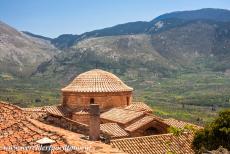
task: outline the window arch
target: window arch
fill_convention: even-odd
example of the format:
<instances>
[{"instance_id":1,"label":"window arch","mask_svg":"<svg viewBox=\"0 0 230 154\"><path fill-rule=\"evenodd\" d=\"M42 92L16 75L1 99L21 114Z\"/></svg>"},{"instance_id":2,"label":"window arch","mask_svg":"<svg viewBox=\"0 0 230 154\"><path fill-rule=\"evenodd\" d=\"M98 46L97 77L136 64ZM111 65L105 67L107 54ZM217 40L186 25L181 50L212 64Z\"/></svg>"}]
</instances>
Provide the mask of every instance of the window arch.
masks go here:
<instances>
[{"instance_id":1,"label":"window arch","mask_svg":"<svg viewBox=\"0 0 230 154\"><path fill-rule=\"evenodd\" d=\"M126 97L127 107L130 103L130 98L128 97Z\"/></svg>"},{"instance_id":2,"label":"window arch","mask_svg":"<svg viewBox=\"0 0 230 154\"><path fill-rule=\"evenodd\" d=\"M94 98L90 98L90 104L94 104Z\"/></svg>"}]
</instances>

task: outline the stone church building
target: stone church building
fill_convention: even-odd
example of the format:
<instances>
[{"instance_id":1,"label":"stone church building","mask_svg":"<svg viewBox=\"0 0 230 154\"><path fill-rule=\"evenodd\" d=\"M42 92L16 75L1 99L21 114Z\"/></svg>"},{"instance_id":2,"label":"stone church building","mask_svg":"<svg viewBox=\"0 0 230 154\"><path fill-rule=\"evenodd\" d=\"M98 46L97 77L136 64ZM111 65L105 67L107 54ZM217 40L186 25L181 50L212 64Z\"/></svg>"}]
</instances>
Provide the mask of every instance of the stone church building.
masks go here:
<instances>
[{"instance_id":1,"label":"stone church building","mask_svg":"<svg viewBox=\"0 0 230 154\"><path fill-rule=\"evenodd\" d=\"M171 118L167 119L163 119L155 115L151 107L142 102L137 102L133 101L133 88L128 86L115 75L106 71L98 69L94 69L78 75L69 85L61 89L62 95L61 105L48 106L28 108L21 108L5 102L0 102L0 118L1 122L0 129L3 135L0 134L0 145L24 145L22 146L34 145L53 140L54 145L92 145L94 149L97 149L98 153L103 153L107 151L118 153L133 153L138 154L166 153L169 151L173 151L177 153L194 153L191 145L193 134L188 132L183 134L178 138L174 136L167 131L170 126L179 128L183 128L188 125L192 125L195 129L203 129L193 124ZM51 139L40 139L45 136ZM0 153L6 152L0 148ZM35 141L39 139L39 143ZM67 153L65 151L59 153Z\"/></svg>"},{"instance_id":2,"label":"stone church building","mask_svg":"<svg viewBox=\"0 0 230 154\"><path fill-rule=\"evenodd\" d=\"M161 118L154 115L152 110L149 106L142 102L134 102L132 98L133 92L133 88L128 86L115 75L106 71L98 69L94 69L83 73L77 76L70 84L65 87L61 89L62 93L62 102L59 106L45 107L44 108L48 114L48 116L45 120L51 123L55 123L57 126L62 124L58 122L62 118L70 120L76 124L71 124L71 127L66 129L73 129L73 125L77 125L81 124L89 128L91 119L90 112L90 104L98 104L100 112L98 123L99 121L100 129L101 133L105 133L109 139L113 139L144 136L160 134L165 134L170 125ZM64 128L69 127L67 126L63 126Z\"/></svg>"}]
</instances>

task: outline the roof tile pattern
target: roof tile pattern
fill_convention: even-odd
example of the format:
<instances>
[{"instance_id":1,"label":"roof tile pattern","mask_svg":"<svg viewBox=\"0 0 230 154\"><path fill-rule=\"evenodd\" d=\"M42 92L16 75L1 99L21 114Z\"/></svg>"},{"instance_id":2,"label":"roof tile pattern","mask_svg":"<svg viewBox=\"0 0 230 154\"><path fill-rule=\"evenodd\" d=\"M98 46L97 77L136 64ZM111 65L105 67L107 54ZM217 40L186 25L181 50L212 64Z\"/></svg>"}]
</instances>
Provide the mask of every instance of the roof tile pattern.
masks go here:
<instances>
[{"instance_id":1,"label":"roof tile pattern","mask_svg":"<svg viewBox=\"0 0 230 154\"><path fill-rule=\"evenodd\" d=\"M106 133L112 136L110 137L112 138L116 138L127 137L130 135L116 123L104 123L106 124L101 124L100 127L101 130Z\"/></svg>"},{"instance_id":2,"label":"roof tile pattern","mask_svg":"<svg viewBox=\"0 0 230 154\"><path fill-rule=\"evenodd\" d=\"M127 131L132 132L140 128L153 121L154 119L154 117L152 116L146 116L142 118L133 123L124 129Z\"/></svg>"},{"instance_id":3,"label":"roof tile pattern","mask_svg":"<svg viewBox=\"0 0 230 154\"><path fill-rule=\"evenodd\" d=\"M175 127L180 128L184 128L186 126L190 125L194 127L196 129L202 129L203 127L196 125L194 125L194 124L183 121L178 120L171 118L167 119L164 119L164 122L169 125Z\"/></svg>"},{"instance_id":4,"label":"roof tile pattern","mask_svg":"<svg viewBox=\"0 0 230 154\"><path fill-rule=\"evenodd\" d=\"M143 112L140 112L129 110L117 108L114 108L106 112L102 113L100 117L103 119L108 120L112 122L116 122L122 124L126 124L131 121L135 119L140 118L140 117L145 115L144 114Z\"/></svg>"},{"instance_id":5,"label":"roof tile pattern","mask_svg":"<svg viewBox=\"0 0 230 154\"><path fill-rule=\"evenodd\" d=\"M46 112L56 115L60 116L64 116L68 114L68 112L63 106L59 105L55 106L46 106L40 107L26 108L22 108L22 110L29 112Z\"/></svg>"},{"instance_id":6,"label":"roof tile pattern","mask_svg":"<svg viewBox=\"0 0 230 154\"><path fill-rule=\"evenodd\" d=\"M49 113L53 113L52 114L60 116L64 116L68 114L68 113L64 107L62 106L48 106L44 108L46 109L45 110Z\"/></svg>"},{"instance_id":7,"label":"roof tile pattern","mask_svg":"<svg viewBox=\"0 0 230 154\"><path fill-rule=\"evenodd\" d=\"M30 108L21 108L25 111L30 112L45 112L45 107L34 107Z\"/></svg>"},{"instance_id":8,"label":"roof tile pattern","mask_svg":"<svg viewBox=\"0 0 230 154\"><path fill-rule=\"evenodd\" d=\"M122 82L118 77L111 73L98 69L93 69L95 70L88 71L77 76L69 85L62 89L63 92L121 92L132 91L133 89Z\"/></svg>"},{"instance_id":9,"label":"roof tile pattern","mask_svg":"<svg viewBox=\"0 0 230 154\"><path fill-rule=\"evenodd\" d=\"M133 103L126 107L125 109L127 109L137 111L145 111L151 113L152 111L152 110L149 106L142 102L133 102Z\"/></svg>"},{"instance_id":10,"label":"roof tile pattern","mask_svg":"<svg viewBox=\"0 0 230 154\"><path fill-rule=\"evenodd\" d=\"M38 128L26 120L26 115L19 109L9 105L0 103L0 133L0 153L4 153L7 151L2 148L6 147L6 148L10 146L21 146L19 147L26 146L38 146L38 142L37 144L36 141L44 137L48 137L56 141L53 145L54 146L59 146L66 145L66 144L62 137L56 134L49 132L47 132ZM37 151L29 150L25 152L28 153L40 153ZM62 151L57 151L53 153L58 153ZM9 151L10 153L13 151ZM64 151L61 152L64 153Z\"/></svg>"},{"instance_id":11,"label":"roof tile pattern","mask_svg":"<svg viewBox=\"0 0 230 154\"><path fill-rule=\"evenodd\" d=\"M156 135L141 137L129 138L112 140L111 143L114 147L118 148L123 151L132 154L164 154L168 152L171 152L181 154L194 154L194 152L191 147L192 139L193 139L193 135L188 133L184 133L183 135L177 137L171 134Z\"/></svg>"},{"instance_id":12,"label":"roof tile pattern","mask_svg":"<svg viewBox=\"0 0 230 154\"><path fill-rule=\"evenodd\" d=\"M45 124L34 119L30 119L30 112L26 112L20 108L6 103L0 102L0 154L11 153L39 154L41 152L31 149L26 151L21 149L17 150L14 149L9 151L5 150L4 147L13 146L23 147L28 146L38 146L37 140L47 137L55 141L51 146L57 147L61 147L69 145L79 147L92 147L87 151L80 151L80 153L96 153L94 154L101 153L117 153L119 154L124 153L116 149L111 147L111 146L103 144L99 142L92 142L80 139L81 134L74 133L60 128ZM57 150L52 151L52 154L72 154L79 153L79 151L67 151L64 149L55 151Z\"/></svg>"}]
</instances>

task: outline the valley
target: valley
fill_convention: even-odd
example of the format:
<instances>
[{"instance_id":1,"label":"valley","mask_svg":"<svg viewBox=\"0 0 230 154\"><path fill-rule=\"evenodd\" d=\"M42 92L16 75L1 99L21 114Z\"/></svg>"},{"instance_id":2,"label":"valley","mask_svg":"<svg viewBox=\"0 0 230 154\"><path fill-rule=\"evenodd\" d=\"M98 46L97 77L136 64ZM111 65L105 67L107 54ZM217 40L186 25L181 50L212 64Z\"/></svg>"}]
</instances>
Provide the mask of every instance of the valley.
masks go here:
<instances>
[{"instance_id":1,"label":"valley","mask_svg":"<svg viewBox=\"0 0 230 154\"><path fill-rule=\"evenodd\" d=\"M174 117L174 118L192 122L202 125L207 122L211 121L220 110L230 107L230 99L229 95L230 91L230 79L229 75L221 73L205 72L200 73L183 73L170 78L161 78L154 81L149 81L142 78L132 79L123 76L122 78L125 82L127 84L135 88L134 95L134 100L139 101L144 101L153 108L155 114L165 118ZM61 102L61 93L60 89L66 85L66 83L59 83L52 80L44 80L38 77L23 80L23 79L10 79L1 77L0 82L1 87L0 90L0 99L5 101L14 102L14 104L24 107L44 106L58 104Z\"/></svg>"},{"instance_id":2,"label":"valley","mask_svg":"<svg viewBox=\"0 0 230 154\"><path fill-rule=\"evenodd\" d=\"M73 78L81 73L95 68L99 68L108 71L117 75L128 85L133 86L135 90L134 101L143 101L152 107L155 113L162 117L174 117L174 118L193 122L201 125L213 119L218 111L230 107L230 28L230 11L218 9L202 9L200 10L176 12L165 14L158 17L148 22L144 21L133 22L122 24L107 28L84 33L79 35L71 34L64 34L54 39L33 34L29 32L20 32L6 24L0 22L0 100L11 102L22 107L28 107L52 105L61 103L61 94L60 89L69 83ZM207 14L212 14L212 16L207 16ZM220 13L223 18L219 18Z\"/></svg>"}]
</instances>

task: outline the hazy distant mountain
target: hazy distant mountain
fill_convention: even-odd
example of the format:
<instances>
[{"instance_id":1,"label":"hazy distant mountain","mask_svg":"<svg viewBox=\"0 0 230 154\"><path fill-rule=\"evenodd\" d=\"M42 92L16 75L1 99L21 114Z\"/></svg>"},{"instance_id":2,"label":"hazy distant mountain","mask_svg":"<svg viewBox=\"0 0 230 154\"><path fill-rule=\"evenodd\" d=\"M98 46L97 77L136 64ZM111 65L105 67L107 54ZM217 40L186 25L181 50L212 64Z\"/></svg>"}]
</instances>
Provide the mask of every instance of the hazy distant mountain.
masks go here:
<instances>
[{"instance_id":1,"label":"hazy distant mountain","mask_svg":"<svg viewBox=\"0 0 230 154\"><path fill-rule=\"evenodd\" d=\"M49 60L59 51L48 42L41 39L35 38L18 31L2 22L0 22L0 72L9 73L19 76L29 75L36 70L37 66L43 62Z\"/></svg>"},{"instance_id":2,"label":"hazy distant mountain","mask_svg":"<svg viewBox=\"0 0 230 154\"><path fill-rule=\"evenodd\" d=\"M65 35L60 37L59 40L63 45L66 39L65 51L56 56L50 61L39 66L37 74L50 75L63 78L65 75L70 78L79 72L94 68L96 66L112 71L118 71L121 75L130 76L144 76L148 78L154 77L156 74L160 76L168 76L178 71L200 71L204 70L223 71L230 69L230 22L229 17L225 17L219 18L219 16L225 16L230 15L230 11L226 10L212 9L201 9L203 10L178 12L163 15L149 22L136 22L119 25L112 27L85 33L81 35ZM207 13L213 16L208 18ZM190 18L185 18L191 14ZM59 43L56 41L56 47Z\"/></svg>"}]
</instances>

